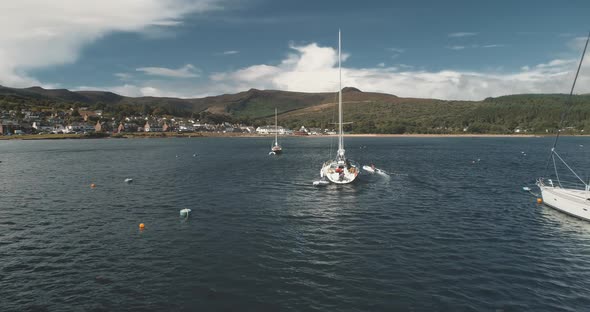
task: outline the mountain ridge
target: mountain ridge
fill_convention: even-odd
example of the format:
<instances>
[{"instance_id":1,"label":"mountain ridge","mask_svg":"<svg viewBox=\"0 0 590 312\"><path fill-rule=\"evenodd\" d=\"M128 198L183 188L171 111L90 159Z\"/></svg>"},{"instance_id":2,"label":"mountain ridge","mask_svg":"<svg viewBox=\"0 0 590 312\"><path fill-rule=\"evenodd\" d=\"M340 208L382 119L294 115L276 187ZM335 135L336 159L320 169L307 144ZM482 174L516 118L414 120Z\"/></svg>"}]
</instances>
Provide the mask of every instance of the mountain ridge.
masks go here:
<instances>
[{"instance_id":1,"label":"mountain ridge","mask_svg":"<svg viewBox=\"0 0 590 312\"><path fill-rule=\"evenodd\" d=\"M400 97L390 94L374 92L365 92L353 87L344 87L342 91L346 121L353 121L355 125L346 125L347 130L360 133L510 133L518 129L528 129L533 132L546 132L559 126L561 115L570 98L565 94L520 94L491 97L478 101L461 101ZM266 124L274 122L274 108L279 108L279 122L296 129L302 125L327 128L333 123L338 96L337 92L303 92L251 89L237 93L186 99L169 97L129 97L106 91L72 91L65 89L45 89L40 87L14 88L0 86L0 109L3 105L22 106L59 107L63 108L88 106L94 109L102 109L119 117L139 112L180 116L216 116L216 120L232 120L253 124ZM572 96L572 108L565 125L590 131L590 94Z\"/></svg>"}]
</instances>

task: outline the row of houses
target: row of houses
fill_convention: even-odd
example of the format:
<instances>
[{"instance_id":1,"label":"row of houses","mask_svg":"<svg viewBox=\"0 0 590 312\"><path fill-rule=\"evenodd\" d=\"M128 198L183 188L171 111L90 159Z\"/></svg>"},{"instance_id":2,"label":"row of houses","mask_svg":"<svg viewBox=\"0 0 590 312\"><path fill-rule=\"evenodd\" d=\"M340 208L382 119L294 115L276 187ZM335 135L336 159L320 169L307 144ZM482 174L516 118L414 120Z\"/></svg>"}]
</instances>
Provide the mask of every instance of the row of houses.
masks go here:
<instances>
[{"instance_id":1,"label":"row of houses","mask_svg":"<svg viewBox=\"0 0 590 312\"><path fill-rule=\"evenodd\" d=\"M133 132L140 131L153 132L170 131L167 123L162 126L155 124L152 126L148 121L144 127L139 127L133 123L124 123L106 122L88 123L90 122L74 122L69 124L42 122L37 122L37 121L30 123L13 121L15 120L0 120L0 135L28 134L33 133L43 133L62 134L100 132L111 132L115 133L122 132Z\"/></svg>"},{"instance_id":2,"label":"row of houses","mask_svg":"<svg viewBox=\"0 0 590 312\"><path fill-rule=\"evenodd\" d=\"M102 132L116 133L127 132L212 132L235 133L253 133L265 135L271 135L275 133L282 135L313 135L329 133L327 129L312 128L308 129L304 127L294 131L282 126L262 126L257 128L250 126L225 122L220 124L208 124L189 118L172 118L148 116L130 116L118 121L113 118L105 120L101 110L89 110L85 108L78 109L79 117L72 114L77 110L71 109L63 111L57 111L49 109L38 111L18 110L0 111L0 135L6 135L36 133L79 133Z\"/></svg>"},{"instance_id":3,"label":"row of houses","mask_svg":"<svg viewBox=\"0 0 590 312\"><path fill-rule=\"evenodd\" d=\"M332 134L336 134L335 130L330 129L312 128L306 128L305 126L301 126L298 130L294 131L289 129L287 129L281 126L263 126L256 128L256 134L273 134L277 133L280 135L317 135Z\"/></svg>"},{"instance_id":4,"label":"row of houses","mask_svg":"<svg viewBox=\"0 0 590 312\"><path fill-rule=\"evenodd\" d=\"M160 120L146 121L143 126L138 126L136 122L128 122L122 121L118 123L114 121L104 122L99 121L95 123L87 122L74 122L67 124L59 122L38 121L28 122L5 119L0 120L0 135L26 134L33 133L45 133L62 134L100 132L110 132L114 133L131 132L168 132L172 131L185 132L205 131L228 132L238 132L255 133L254 127L225 125L193 124L172 125L165 120Z\"/></svg>"}]
</instances>

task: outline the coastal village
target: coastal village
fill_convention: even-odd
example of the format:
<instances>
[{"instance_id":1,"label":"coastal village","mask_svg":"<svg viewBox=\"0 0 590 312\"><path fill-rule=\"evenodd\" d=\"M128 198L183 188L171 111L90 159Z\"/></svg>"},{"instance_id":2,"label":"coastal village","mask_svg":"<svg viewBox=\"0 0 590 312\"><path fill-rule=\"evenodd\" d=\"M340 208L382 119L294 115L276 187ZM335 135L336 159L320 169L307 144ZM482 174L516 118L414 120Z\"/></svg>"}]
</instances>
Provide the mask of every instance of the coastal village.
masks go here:
<instances>
[{"instance_id":1,"label":"coastal village","mask_svg":"<svg viewBox=\"0 0 590 312\"><path fill-rule=\"evenodd\" d=\"M214 124L201 121L195 118L188 118L168 116L140 115L117 118L104 115L102 110L93 110L83 107L78 109L35 111L25 109L19 110L8 110L0 111L0 135L9 136L15 135L48 134L78 134L83 135L100 134L104 135L130 133L160 133L169 132L182 133L201 132L269 135L276 132L280 135L316 135L335 134L334 129L307 128L303 126L294 130L279 126L270 125L254 127L253 125L235 124L225 122Z\"/></svg>"}]
</instances>

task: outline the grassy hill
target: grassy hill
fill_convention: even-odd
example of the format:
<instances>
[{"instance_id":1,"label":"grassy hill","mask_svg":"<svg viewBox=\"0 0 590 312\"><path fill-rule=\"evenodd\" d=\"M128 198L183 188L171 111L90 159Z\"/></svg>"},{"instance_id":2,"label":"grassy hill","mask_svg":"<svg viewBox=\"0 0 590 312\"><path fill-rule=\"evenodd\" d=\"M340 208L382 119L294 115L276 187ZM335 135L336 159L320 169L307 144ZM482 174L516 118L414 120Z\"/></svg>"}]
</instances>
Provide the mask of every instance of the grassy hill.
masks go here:
<instances>
[{"instance_id":1,"label":"grassy hill","mask_svg":"<svg viewBox=\"0 0 590 312\"><path fill-rule=\"evenodd\" d=\"M477 101L448 101L432 99L402 98L389 94L366 92L353 88L343 88L345 119L354 123L346 126L346 130L358 133L462 133L465 127L469 133L512 133L517 128L539 133L555 129L566 107L567 94L533 94L511 95ZM196 116L214 121L241 121L258 125L274 123L274 108L278 107L280 124L293 128L300 126L330 128L336 119L337 93L310 93L252 89L238 93L192 99L148 97L126 97L109 92L95 91L71 91L63 89L49 90L38 87L19 89L0 86L0 109L15 109L27 107L62 108L88 106L95 109L101 109L115 117L126 116L139 113L166 114L178 116ZM590 131L590 95L576 95L573 100L564 125Z\"/></svg>"}]
</instances>

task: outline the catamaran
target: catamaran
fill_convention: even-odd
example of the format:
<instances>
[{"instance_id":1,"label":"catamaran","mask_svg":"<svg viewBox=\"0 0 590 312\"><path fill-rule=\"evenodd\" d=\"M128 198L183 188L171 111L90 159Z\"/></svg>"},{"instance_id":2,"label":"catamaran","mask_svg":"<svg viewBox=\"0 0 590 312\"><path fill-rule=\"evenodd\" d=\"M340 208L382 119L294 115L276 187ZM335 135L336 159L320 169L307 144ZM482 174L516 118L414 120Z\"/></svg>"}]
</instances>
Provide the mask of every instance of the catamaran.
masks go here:
<instances>
[{"instance_id":1,"label":"catamaran","mask_svg":"<svg viewBox=\"0 0 590 312\"><path fill-rule=\"evenodd\" d=\"M341 58L341 34L339 30L338 37L338 55L339 77L338 109L339 113L338 128L339 128L338 135L338 148L336 158L325 162L322 166L320 173L322 179L326 178L331 182L337 184L347 184L355 181L359 173L359 165L352 160L346 158L345 153L343 135L343 119L342 96L342 81Z\"/></svg>"},{"instance_id":2,"label":"catamaran","mask_svg":"<svg viewBox=\"0 0 590 312\"><path fill-rule=\"evenodd\" d=\"M278 125L277 108L275 108L275 139L271 148L271 150L270 154L277 154L277 155L282 153L282 147L279 145L278 140Z\"/></svg>"},{"instance_id":3,"label":"catamaran","mask_svg":"<svg viewBox=\"0 0 590 312\"><path fill-rule=\"evenodd\" d=\"M573 216L585 220L590 221L590 185L584 181L564 159L559 154L556 148L560 132L559 128L548 160L546 168L548 170L551 160L554 168L554 180L542 177L537 179L536 183L541 192L542 200L545 205ZM558 163L562 163L577 180L573 183L567 182L560 178L557 165ZM572 102L572 95L590 38L589 33L568 99L569 106L567 109L571 108ZM562 117L559 127L561 128L565 114Z\"/></svg>"}]
</instances>

